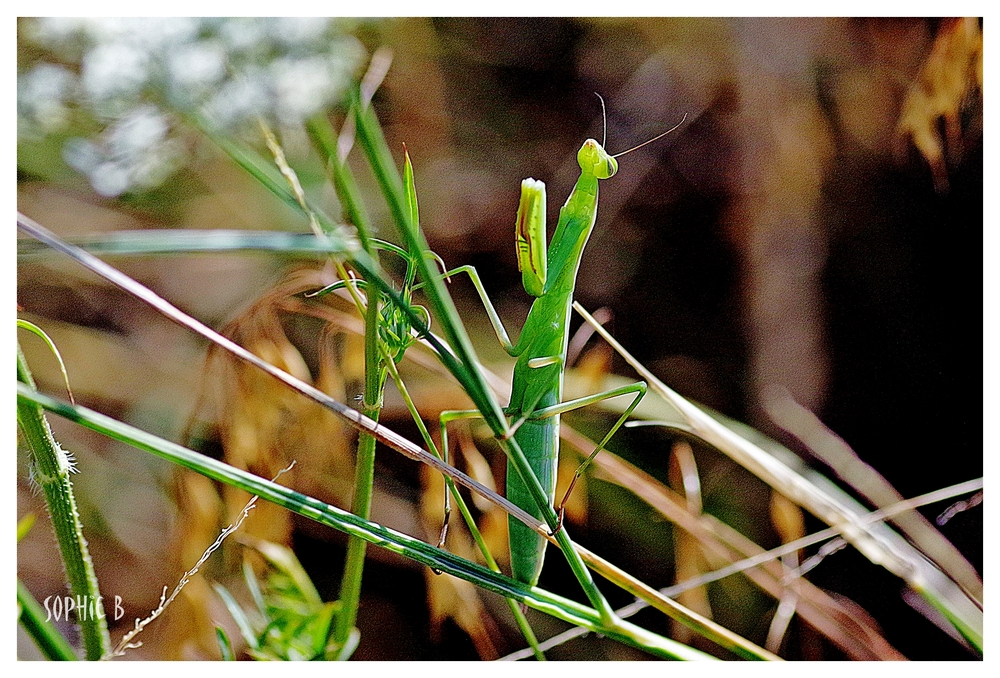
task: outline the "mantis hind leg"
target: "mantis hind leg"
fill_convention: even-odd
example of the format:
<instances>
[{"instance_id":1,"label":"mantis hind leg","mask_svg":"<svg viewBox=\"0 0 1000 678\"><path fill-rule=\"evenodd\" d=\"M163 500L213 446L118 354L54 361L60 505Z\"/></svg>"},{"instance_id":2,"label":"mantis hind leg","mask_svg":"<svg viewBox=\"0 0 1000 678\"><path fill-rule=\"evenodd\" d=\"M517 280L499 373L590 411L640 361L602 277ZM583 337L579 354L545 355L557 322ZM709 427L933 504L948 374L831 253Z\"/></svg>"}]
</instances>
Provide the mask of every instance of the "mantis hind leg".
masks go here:
<instances>
[{"instance_id":1,"label":"mantis hind leg","mask_svg":"<svg viewBox=\"0 0 1000 678\"><path fill-rule=\"evenodd\" d=\"M552 534L558 533L562 526L566 504L581 475L633 412L647 391L647 386L645 382L642 381L555 405L537 410L528 416L528 420L544 419L583 407L615 397L635 393L635 397L618 420L592 452L576 470L568 488L556 509L558 517L558 522Z\"/></svg>"},{"instance_id":2,"label":"mantis hind leg","mask_svg":"<svg viewBox=\"0 0 1000 678\"><path fill-rule=\"evenodd\" d=\"M441 452L443 461L450 464L449 455L447 424L452 421L463 419L482 418L481 413L477 410L450 410L441 412L439 419L442 443ZM450 493L446 491L444 495L444 517L437 546L439 548L443 547L447 536L451 510L451 498Z\"/></svg>"}]
</instances>

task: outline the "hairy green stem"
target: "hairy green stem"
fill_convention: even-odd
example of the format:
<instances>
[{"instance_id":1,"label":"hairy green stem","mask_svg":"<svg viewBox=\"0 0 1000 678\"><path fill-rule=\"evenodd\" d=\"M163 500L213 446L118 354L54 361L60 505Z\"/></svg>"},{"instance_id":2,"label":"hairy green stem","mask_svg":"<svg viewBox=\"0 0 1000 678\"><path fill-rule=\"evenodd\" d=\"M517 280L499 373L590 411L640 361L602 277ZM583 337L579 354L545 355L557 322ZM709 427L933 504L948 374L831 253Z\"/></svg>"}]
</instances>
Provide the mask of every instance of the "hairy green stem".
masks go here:
<instances>
[{"instance_id":1,"label":"hairy green stem","mask_svg":"<svg viewBox=\"0 0 1000 678\"><path fill-rule=\"evenodd\" d=\"M377 423L382 407L385 373L379 349L378 330L380 295L376 286L368 289L368 304L366 312L365 339L365 386L362 413ZM348 541L347 553L340 591L341 611L338 615L334 627L334 639L341 647L345 646L355 623L358 609L367 542L359 537L351 536ZM367 520L370 516L373 485L376 440L372 435L363 432L359 434L356 462L352 513Z\"/></svg>"},{"instance_id":2,"label":"hairy green stem","mask_svg":"<svg viewBox=\"0 0 1000 678\"><path fill-rule=\"evenodd\" d=\"M99 660L110 651L110 642L97 580L77 509L70 478L72 463L66 452L62 450L53 437L49 426L39 405L19 399L17 407L18 422L32 452L33 476L43 491L69 585L69 592L77 602L76 617L80 627L87 660ZM17 350L17 380L33 388L34 382L19 344Z\"/></svg>"}]
</instances>

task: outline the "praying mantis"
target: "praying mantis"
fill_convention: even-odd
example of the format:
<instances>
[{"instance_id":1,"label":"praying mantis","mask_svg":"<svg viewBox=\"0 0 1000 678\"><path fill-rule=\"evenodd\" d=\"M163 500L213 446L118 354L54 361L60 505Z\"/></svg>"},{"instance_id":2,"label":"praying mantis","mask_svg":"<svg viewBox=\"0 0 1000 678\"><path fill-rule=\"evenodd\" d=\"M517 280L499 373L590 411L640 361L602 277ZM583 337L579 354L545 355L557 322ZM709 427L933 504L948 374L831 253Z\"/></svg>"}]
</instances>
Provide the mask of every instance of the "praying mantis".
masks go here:
<instances>
[{"instance_id":1,"label":"praying mantis","mask_svg":"<svg viewBox=\"0 0 1000 678\"><path fill-rule=\"evenodd\" d=\"M427 338L442 361L456 376L465 375L463 382L479 409L441 413L442 457L448 459L447 423L457 419L485 418L508 454L507 498L552 531L548 535L558 541L564 553L573 548L562 529L562 501L557 512L552 512L559 445L559 417L565 412L617 396L633 394L633 402L578 470L567 492L567 498L580 474L631 414L646 391L643 381L573 401L562 402L570 310L581 256L597 219L598 182L617 173L617 159L676 130L683 122L645 142L613 156L604 151L604 144L588 138L576 156L582 173L562 209L550 246L545 244L545 183L531 178L523 180L515 230L519 265L525 290L536 298L516 344L512 343L474 267L465 266L443 273L431 270L429 263L435 259L420 232L412 166L407 153L403 185L393 183L388 150L369 109L359 108L356 120L362 145L389 196L406 196L389 200L410 254L404 257L417 268L423 281L409 289L426 287L432 307L444 325L450 348L429 333L427 314L419 313L403 300L402 310L414 332ZM441 283L460 273L468 274L484 305L500 343L516 360L509 406L501 410L485 391L485 383L476 372L472 350L463 329L452 320L457 313ZM542 565L546 539L517 519L509 521L512 574L520 582L536 585ZM570 565L603 618L614 617L579 558L569 552ZM438 546L444 543L449 512L446 493L446 516ZM407 284L414 279L408 271Z\"/></svg>"},{"instance_id":2,"label":"praying mantis","mask_svg":"<svg viewBox=\"0 0 1000 678\"><path fill-rule=\"evenodd\" d=\"M564 376L569 337L568 329L575 285L582 254L596 222L600 181L612 177L618 170L617 158L671 133L683 123L686 116L675 127L626 151L611 156L595 139L587 139L577 154L580 176L559 214L558 223L550 244L546 246L546 184L532 178L523 179L515 226L518 263L525 291L535 298L516 343L512 343L474 267L464 265L448 274L467 273L485 307L501 345L515 359L510 400L503 413L511 423L511 431L551 504L555 497L560 415L610 398L633 394L631 403L577 471L556 511L559 520L552 534L561 530L565 505L580 475L628 418L646 393L647 385L642 381L563 403ZM517 580L533 586L538 582L544 559L546 540L517 519L509 518L509 538L512 576ZM545 518L515 467L508 460L506 497L539 519ZM454 420L481 416L477 410L444 411L440 418L444 455L447 460L447 424Z\"/></svg>"}]
</instances>

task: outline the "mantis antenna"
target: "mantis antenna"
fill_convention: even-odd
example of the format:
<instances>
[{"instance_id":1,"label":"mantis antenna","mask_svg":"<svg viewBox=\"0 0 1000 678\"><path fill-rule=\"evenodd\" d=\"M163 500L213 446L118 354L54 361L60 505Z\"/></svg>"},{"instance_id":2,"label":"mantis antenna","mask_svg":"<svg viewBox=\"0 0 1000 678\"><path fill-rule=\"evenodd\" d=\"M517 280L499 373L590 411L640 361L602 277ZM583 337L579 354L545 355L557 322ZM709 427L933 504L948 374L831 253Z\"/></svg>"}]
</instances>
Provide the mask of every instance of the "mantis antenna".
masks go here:
<instances>
[{"instance_id":1,"label":"mantis antenna","mask_svg":"<svg viewBox=\"0 0 1000 678\"><path fill-rule=\"evenodd\" d=\"M602 142L601 146L604 147L606 143L607 127L607 123L606 108L604 100L598 92L594 92L599 99L601 103L602 108L603 130Z\"/></svg>"},{"instance_id":2,"label":"mantis antenna","mask_svg":"<svg viewBox=\"0 0 1000 678\"><path fill-rule=\"evenodd\" d=\"M685 113L681 121L670 129L634 147L611 156L611 157L616 158L632 152L669 134L674 131L682 125L686 119L687 114ZM602 104L603 106L603 99Z\"/></svg>"}]
</instances>

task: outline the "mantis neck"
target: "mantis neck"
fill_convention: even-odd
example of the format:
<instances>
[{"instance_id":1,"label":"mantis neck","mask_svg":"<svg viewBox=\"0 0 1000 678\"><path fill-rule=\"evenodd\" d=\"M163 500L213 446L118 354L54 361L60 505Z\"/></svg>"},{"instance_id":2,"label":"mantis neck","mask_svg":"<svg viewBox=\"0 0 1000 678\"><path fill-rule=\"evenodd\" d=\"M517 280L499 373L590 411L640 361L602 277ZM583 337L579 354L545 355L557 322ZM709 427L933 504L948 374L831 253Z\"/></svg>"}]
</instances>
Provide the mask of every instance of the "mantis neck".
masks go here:
<instances>
[{"instance_id":1,"label":"mantis neck","mask_svg":"<svg viewBox=\"0 0 1000 678\"><path fill-rule=\"evenodd\" d=\"M560 210L559 220L549 248L548 270L551 277L546 285L545 296L552 294L558 296L566 295L567 306L571 301L581 257L596 220L598 197L598 179L591 173L583 172L566 202Z\"/></svg>"}]
</instances>

